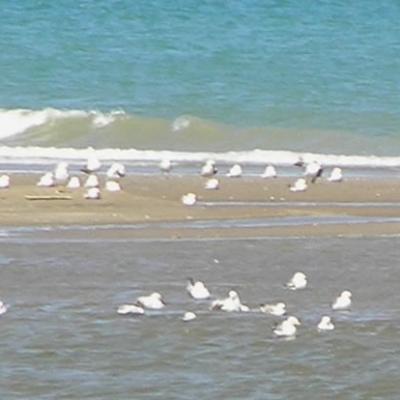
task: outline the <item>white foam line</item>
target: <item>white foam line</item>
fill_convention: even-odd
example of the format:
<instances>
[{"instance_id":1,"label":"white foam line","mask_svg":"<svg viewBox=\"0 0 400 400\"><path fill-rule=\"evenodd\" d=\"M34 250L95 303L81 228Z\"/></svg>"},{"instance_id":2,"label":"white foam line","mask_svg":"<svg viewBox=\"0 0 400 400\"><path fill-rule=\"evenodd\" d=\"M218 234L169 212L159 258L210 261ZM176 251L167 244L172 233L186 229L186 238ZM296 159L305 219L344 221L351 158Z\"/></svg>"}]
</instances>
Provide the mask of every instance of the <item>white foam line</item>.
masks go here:
<instances>
[{"instance_id":1,"label":"white foam line","mask_svg":"<svg viewBox=\"0 0 400 400\"><path fill-rule=\"evenodd\" d=\"M301 158L305 163L316 161L327 167L334 166L346 167L391 168L400 167L400 157L381 157L373 156L319 154L315 153L284 151L269 151L257 149L249 151L205 152L187 152L164 150L160 151L150 150L108 148L96 150L97 157L103 161L110 161L117 160L129 162L136 161L158 162L166 158L173 162L180 163L202 163L210 158L219 163L240 163L250 165L265 165L269 163L279 166L291 166ZM25 146L0 146L0 159L4 162L11 162L30 163L39 160L43 162L55 161L60 159L78 162L84 160L94 151L90 148L86 149Z\"/></svg>"}]
</instances>

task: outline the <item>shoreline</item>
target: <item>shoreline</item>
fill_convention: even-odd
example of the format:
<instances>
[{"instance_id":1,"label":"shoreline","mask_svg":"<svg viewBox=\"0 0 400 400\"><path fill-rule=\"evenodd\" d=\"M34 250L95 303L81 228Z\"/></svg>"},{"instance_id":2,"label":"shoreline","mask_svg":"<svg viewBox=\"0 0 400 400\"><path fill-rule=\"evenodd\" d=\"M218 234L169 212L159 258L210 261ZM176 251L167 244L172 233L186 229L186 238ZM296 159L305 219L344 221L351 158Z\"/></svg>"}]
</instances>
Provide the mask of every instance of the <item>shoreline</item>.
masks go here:
<instances>
[{"instance_id":1,"label":"shoreline","mask_svg":"<svg viewBox=\"0 0 400 400\"><path fill-rule=\"evenodd\" d=\"M295 193L289 191L288 186L294 180L287 178L263 179L256 177L229 178L220 177L220 190L204 190L205 179L198 176L151 176L131 175L121 181L123 192L112 193L102 190L102 198L98 200L87 200L83 198L84 189L70 190L62 188L36 188L37 174L12 174L10 188L0 190L0 227L76 225L113 225L120 232L117 226L146 223L146 227L131 229L122 234L134 237L218 237L305 236L375 235L400 234L400 222L393 221L360 223L318 223L318 218L330 217L334 218L363 217L400 218L400 192L397 188L398 182L394 179L379 180L360 178L348 179L339 183L319 182L310 186L307 191ZM288 218L299 217L300 224L285 226L241 226L217 227L218 221L235 220L239 221ZM214 220L214 227L195 228L188 226L164 228L156 227L159 223ZM190 208L181 204L181 195L190 192L197 193L198 203ZM47 196L60 195L70 197L70 200L26 200L25 195L36 196ZM301 224L301 218L316 218L316 222ZM100 177L102 185L105 177ZM100 230L94 230L98 235Z\"/></svg>"}]
</instances>

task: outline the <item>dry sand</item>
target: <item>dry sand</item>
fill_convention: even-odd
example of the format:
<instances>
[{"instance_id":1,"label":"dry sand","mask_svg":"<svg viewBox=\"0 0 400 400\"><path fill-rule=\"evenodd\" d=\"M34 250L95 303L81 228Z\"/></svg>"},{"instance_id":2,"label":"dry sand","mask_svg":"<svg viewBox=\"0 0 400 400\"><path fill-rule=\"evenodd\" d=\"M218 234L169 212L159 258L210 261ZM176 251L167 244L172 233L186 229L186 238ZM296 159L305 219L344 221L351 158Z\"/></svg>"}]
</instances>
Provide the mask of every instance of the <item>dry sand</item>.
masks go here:
<instances>
[{"instance_id":1,"label":"dry sand","mask_svg":"<svg viewBox=\"0 0 400 400\"><path fill-rule=\"evenodd\" d=\"M180 228L160 229L156 223L171 221L278 218L292 216L304 217L315 216L333 216L400 217L400 183L394 180L353 179L338 183L319 182L313 185L305 192L293 193L289 191L288 185L293 179L282 178L267 180L259 178L244 178L232 179L221 177L219 190L204 190L205 178L191 176L130 176L122 180L123 191L116 193L102 192L102 198L98 200L87 200L83 198L84 189L72 190L61 188L36 188L37 175L12 175L12 188L0 190L0 221L2 226L67 225L83 224L81 225L128 224L146 222L146 228L127 232L120 234L141 237L216 237L220 236L245 237L279 235L299 236L310 235L355 235L400 234L400 223L383 223L308 225L278 227L242 228L237 227L200 229ZM27 200L25 196L57 195L59 194L72 196L71 200ZM193 207L181 205L181 196L188 192L193 192L197 194L199 202ZM207 202L223 202L224 205L212 206L206 205ZM345 203L362 203L363 207L353 207ZM303 202L316 202L316 205L304 207ZM342 203L339 207L328 203L332 202ZM241 202L247 202L246 206L237 204ZM396 203L390 205L384 203Z\"/></svg>"}]
</instances>

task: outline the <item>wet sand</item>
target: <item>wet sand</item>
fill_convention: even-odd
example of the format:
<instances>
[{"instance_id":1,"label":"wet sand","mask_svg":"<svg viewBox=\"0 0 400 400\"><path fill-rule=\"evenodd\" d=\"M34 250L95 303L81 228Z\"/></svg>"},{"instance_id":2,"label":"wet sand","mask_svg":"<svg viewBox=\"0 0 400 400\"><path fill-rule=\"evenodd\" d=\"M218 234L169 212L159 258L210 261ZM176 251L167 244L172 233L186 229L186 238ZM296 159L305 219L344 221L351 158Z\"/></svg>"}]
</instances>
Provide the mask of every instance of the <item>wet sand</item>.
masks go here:
<instances>
[{"instance_id":1,"label":"wet sand","mask_svg":"<svg viewBox=\"0 0 400 400\"><path fill-rule=\"evenodd\" d=\"M359 224L341 223L339 217L367 217L400 218L400 196L399 183L394 180L362 179L356 178L339 183L319 182L310 186L306 192L291 193L287 187L294 179L282 178L267 180L256 177L232 179L220 177L220 190L205 190L203 186L206 180L196 176L130 176L122 180L123 191L118 193L102 192L101 200L87 200L83 198L84 189L70 190L63 188L40 188L35 186L38 175L12 175L12 188L0 190L0 226L84 225L126 225L146 222L146 226L140 229L125 231L120 234L138 237L220 237L295 236L400 234L400 223L383 221ZM288 217L338 217L338 223L323 224L298 224L291 226L219 228L215 226L203 229L193 229L189 227L159 228L159 222L171 222L205 220L279 219ZM188 192L197 193L198 203L192 207L181 205L181 196ZM34 196L66 195L72 198L67 200L26 200L25 195Z\"/></svg>"}]
</instances>

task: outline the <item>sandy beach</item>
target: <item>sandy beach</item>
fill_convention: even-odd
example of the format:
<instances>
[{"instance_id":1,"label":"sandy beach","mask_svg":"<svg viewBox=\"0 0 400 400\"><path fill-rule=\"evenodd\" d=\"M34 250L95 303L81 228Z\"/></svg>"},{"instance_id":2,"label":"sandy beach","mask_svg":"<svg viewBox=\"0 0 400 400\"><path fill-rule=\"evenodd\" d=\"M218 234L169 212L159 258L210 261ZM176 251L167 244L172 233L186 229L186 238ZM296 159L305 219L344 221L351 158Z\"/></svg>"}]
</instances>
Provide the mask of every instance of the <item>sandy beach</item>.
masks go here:
<instances>
[{"instance_id":1,"label":"sandy beach","mask_svg":"<svg viewBox=\"0 0 400 400\"><path fill-rule=\"evenodd\" d=\"M355 235L400 234L400 223L386 219L400 217L400 193L394 180L356 178L339 183L330 183L322 181L310 186L306 192L292 193L287 187L294 179L282 178L267 180L255 177L232 179L221 177L219 190L204 190L205 178L193 176L128 176L121 181L123 191L116 193L103 191L101 200L86 200L83 196L85 189L69 190L62 187L52 188L36 188L38 175L13 175L11 188L0 191L1 226L86 225L124 225L146 223L141 229L122 233L130 236L147 237L191 237L246 236L251 237L277 235L293 236L304 235ZM203 229L193 229L189 226L160 229L158 224L165 222L220 220L256 220L269 219L278 221L287 217L310 218L331 217L339 221L326 224L297 223L296 226L246 227L232 225L228 228L218 227L218 223ZM384 218L375 222L366 222L361 224L343 223L339 219L349 217ZM191 207L182 205L180 196L189 192L197 193L198 203ZM54 196L65 196L69 199L49 200L27 200L25 196Z\"/></svg>"}]
</instances>

